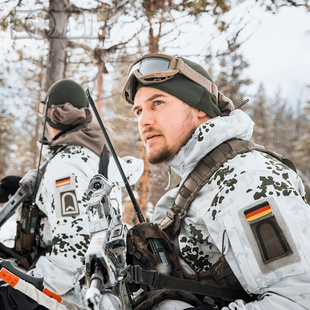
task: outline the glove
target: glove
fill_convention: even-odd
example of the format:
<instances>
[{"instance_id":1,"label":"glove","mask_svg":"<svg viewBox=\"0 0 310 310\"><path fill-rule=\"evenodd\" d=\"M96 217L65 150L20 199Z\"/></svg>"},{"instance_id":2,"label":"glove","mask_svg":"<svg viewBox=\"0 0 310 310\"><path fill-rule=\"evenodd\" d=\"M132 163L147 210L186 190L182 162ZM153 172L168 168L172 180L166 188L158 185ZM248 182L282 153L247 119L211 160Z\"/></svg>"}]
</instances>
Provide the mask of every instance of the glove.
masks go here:
<instances>
[{"instance_id":1,"label":"glove","mask_svg":"<svg viewBox=\"0 0 310 310\"><path fill-rule=\"evenodd\" d=\"M18 190L19 186L19 182L21 179L21 177L12 175L11 175L3 178L0 182L0 203L4 203L8 201L9 199L9 195L14 195L14 193Z\"/></svg>"}]
</instances>

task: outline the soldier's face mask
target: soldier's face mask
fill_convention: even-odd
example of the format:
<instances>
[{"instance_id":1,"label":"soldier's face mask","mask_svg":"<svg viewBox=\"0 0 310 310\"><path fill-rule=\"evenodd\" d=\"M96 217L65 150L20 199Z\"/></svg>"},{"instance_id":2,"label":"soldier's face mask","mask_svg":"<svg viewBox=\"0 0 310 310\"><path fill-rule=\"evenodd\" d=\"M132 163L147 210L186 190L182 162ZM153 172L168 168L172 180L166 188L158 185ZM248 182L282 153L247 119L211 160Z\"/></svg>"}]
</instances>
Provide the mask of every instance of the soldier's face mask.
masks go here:
<instances>
[{"instance_id":1,"label":"soldier's face mask","mask_svg":"<svg viewBox=\"0 0 310 310\"><path fill-rule=\"evenodd\" d=\"M184 63L182 59L163 54L147 54L136 60L130 67L128 75L122 95L128 103L133 104L136 90L136 86L135 79L139 81L141 84L146 85L158 83L162 83L173 78L177 74L181 74L185 76L189 79L202 86L217 98L218 94L217 86L211 82L205 77Z\"/></svg>"}]
</instances>

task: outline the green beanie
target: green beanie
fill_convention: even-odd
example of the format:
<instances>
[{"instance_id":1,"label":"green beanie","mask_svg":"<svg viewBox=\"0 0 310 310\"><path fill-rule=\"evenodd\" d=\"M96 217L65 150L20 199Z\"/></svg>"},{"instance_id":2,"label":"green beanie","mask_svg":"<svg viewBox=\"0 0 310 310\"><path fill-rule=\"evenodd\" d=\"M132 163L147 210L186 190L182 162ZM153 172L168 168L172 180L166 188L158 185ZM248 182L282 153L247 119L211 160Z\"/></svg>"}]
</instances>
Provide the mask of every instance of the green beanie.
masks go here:
<instances>
[{"instance_id":1,"label":"green beanie","mask_svg":"<svg viewBox=\"0 0 310 310\"><path fill-rule=\"evenodd\" d=\"M84 90L79 84L74 81L70 79L65 79L58 81L51 86L47 92L46 96L44 100L43 104L46 104L47 96L49 96L49 102L48 104L50 108L53 105L60 105L64 104L68 102L72 104L75 107L79 109L89 107L89 103ZM74 126L53 123L50 118L47 117L47 121L50 126L56 129L63 130L67 129Z\"/></svg>"},{"instance_id":2,"label":"green beanie","mask_svg":"<svg viewBox=\"0 0 310 310\"><path fill-rule=\"evenodd\" d=\"M220 115L220 112L216 98L207 89L200 85L192 81L183 75L178 73L175 77L162 83L156 83L152 84L144 85L138 82L137 86L136 91L142 87L149 87L161 90L174 96L178 98L193 107L206 113L210 117L212 118ZM190 67L205 77L213 83L212 79L207 71L202 67L198 64L189 60L179 57Z\"/></svg>"}]
</instances>

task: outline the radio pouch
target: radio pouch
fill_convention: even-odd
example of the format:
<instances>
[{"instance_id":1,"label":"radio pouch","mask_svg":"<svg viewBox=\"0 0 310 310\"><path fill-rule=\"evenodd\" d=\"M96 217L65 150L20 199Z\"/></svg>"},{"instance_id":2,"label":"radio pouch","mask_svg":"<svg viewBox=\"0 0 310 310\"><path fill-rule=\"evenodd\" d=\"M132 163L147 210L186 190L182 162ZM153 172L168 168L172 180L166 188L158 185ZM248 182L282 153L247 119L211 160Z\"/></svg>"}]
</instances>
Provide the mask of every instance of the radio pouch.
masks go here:
<instances>
[{"instance_id":1,"label":"radio pouch","mask_svg":"<svg viewBox=\"0 0 310 310\"><path fill-rule=\"evenodd\" d=\"M129 229L127 236L127 244L128 254L132 256L133 264L139 264L143 269L150 270L157 270L163 267L161 263L152 252L149 243L149 239L160 239L166 253L170 262L169 270L161 270L161 272L169 274L176 277L183 277L182 269L176 252L174 246L170 241L166 234L162 231L160 229L158 225L153 223L143 222Z\"/></svg>"},{"instance_id":2,"label":"radio pouch","mask_svg":"<svg viewBox=\"0 0 310 310\"><path fill-rule=\"evenodd\" d=\"M17 222L15 242L14 250L20 255L26 258L31 266L33 262L35 262L38 257L40 252L40 248L37 239L40 222L41 217L44 216L37 206L28 204L29 203L23 203L22 209L21 220Z\"/></svg>"}]
</instances>

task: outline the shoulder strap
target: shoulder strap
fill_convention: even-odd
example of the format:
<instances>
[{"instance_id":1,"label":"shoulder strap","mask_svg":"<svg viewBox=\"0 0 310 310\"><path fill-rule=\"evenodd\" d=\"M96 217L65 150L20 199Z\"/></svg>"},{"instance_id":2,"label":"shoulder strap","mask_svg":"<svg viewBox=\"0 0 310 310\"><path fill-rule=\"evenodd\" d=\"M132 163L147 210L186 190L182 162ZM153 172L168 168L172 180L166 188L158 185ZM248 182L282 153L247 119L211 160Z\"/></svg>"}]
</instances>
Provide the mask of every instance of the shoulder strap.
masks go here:
<instances>
[{"instance_id":1,"label":"shoulder strap","mask_svg":"<svg viewBox=\"0 0 310 310\"><path fill-rule=\"evenodd\" d=\"M261 145L255 144L249 141L238 139L231 139L221 144L201 159L183 183L176 197L173 205L159 225L162 230L165 230L169 237L173 237L178 233L182 219L186 216L189 206L203 186L207 183L210 178L225 162L239 154L242 154L254 150L266 153L276 158L293 170L296 171L296 170L292 162L281 155L270 150Z\"/></svg>"}]
</instances>

